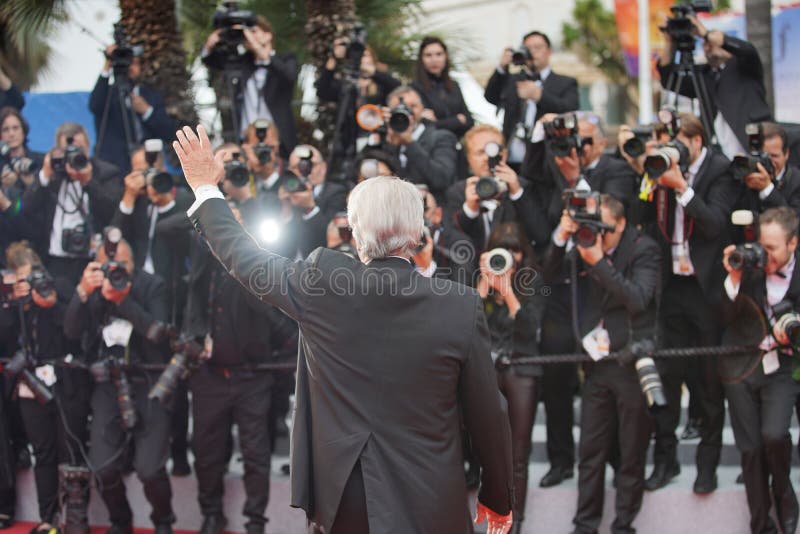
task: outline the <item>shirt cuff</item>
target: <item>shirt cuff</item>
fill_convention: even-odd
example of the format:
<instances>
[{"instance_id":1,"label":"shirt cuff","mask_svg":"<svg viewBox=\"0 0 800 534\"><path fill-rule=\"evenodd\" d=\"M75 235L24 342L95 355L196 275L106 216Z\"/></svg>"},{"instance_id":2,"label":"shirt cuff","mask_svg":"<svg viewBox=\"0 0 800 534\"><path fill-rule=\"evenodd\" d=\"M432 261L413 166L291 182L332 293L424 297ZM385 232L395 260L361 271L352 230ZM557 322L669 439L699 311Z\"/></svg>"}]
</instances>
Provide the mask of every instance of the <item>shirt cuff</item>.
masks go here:
<instances>
[{"instance_id":1,"label":"shirt cuff","mask_svg":"<svg viewBox=\"0 0 800 534\"><path fill-rule=\"evenodd\" d=\"M731 301L735 300L738 294L740 288L740 284L734 286L734 285L729 274L724 281L724 287L726 291L728 297Z\"/></svg>"},{"instance_id":2,"label":"shirt cuff","mask_svg":"<svg viewBox=\"0 0 800 534\"><path fill-rule=\"evenodd\" d=\"M514 194L509 194L509 198L513 201L515 201L519 200L522 196L524 192L524 188L520 186L520 189Z\"/></svg>"},{"instance_id":3,"label":"shirt cuff","mask_svg":"<svg viewBox=\"0 0 800 534\"><path fill-rule=\"evenodd\" d=\"M480 211L476 211L471 209L465 201L462 206L462 209L465 215L470 219L476 219L480 215Z\"/></svg>"},{"instance_id":4,"label":"shirt cuff","mask_svg":"<svg viewBox=\"0 0 800 534\"><path fill-rule=\"evenodd\" d=\"M769 183L767 187L760 191L759 191L758 195L760 200L765 200L773 191L775 187L773 183Z\"/></svg>"},{"instance_id":5,"label":"shirt cuff","mask_svg":"<svg viewBox=\"0 0 800 534\"><path fill-rule=\"evenodd\" d=\"M692 187L688 187L684 192L680 194L676 194L676 200L685 208L690 202L694 198L695 193Z\"/></svg>"},{"instance_id":6,"label":"shirt cuff","mask_svg":"<svg viewBox=\"0 0 800 534\"><path fill-rule=\"evenodd\" d=\"M496 72L501 75L505 75L506 73L505 69L499 66L496 67Z\"/></svg>"},{"instance_id":7,"label":"shirt cuff","mask_svg":"<svg viewBox=\"0 0 800 534\"><path fill-rule=\"evenodd\" d=\"M105 78L109 78L110 76L110 70L103 70L100 75L100 77Z\"/></svg>"},{"instance_id":8,"label":"shirt cuff","mask_svg":"<svg viewBox=\"0 0 800 534\"><path fill-rule=\"evenodd\" d=\"M417 271L423 276L427 278L432 278L436 271L437 267L436 262L432 260L428 267L424 269L417 268Z\"/></svg>"},{"instance_id":9,"label":"shirt cuff","mask_svg":"<svg viewBox=\"0 0 800 534\"><path fill-rule=\"evenodd\" d=\"M141 115L141 120L144 122L148 120L152 115L154 111L154 110L153 106L149 106L145 113Z\"/></svg>"},{"instance_id":10,"label":"shirt cuff","mask_svg":"<svg viewBox=\"0 0 800 534\"><path fill-rule=\"evenodd\" d=\"M562 248L566 246L566 241L559 238L560 230L560 223L553 232L551 238L551 242L557 247Z\"/></svg>"},{"instance_id":11,"label":"shirt cuff","mask_svg":"<svg viewBox=\"0 0 800 534\"><path fill-rule=\"evenodd\" d=\"M309 212L302 215L302 220L307 221L312 218L320 212L320 209L318 205L314 205L316 206Z\"/></svg>"},{"instance_id":12,"label":"shirt cuff","mask_svg":"<svg viewBox=\"0 0 800 534\"><path fill-rule=\"evenodd\" d=\"M38 175L40 184L42 187L46 187L49 183L50 179L45 176L42 169L40 171Z\"/></svg>"},{"instance_id":13,"label":"shirt cuff","mask_svg":"<svg viewBox=\"0 0 800 534\"><path fill-rule=\"evenodd\" d=\"M214 198L216 198L224 200L224 196L217 186L208 184L199 186L194 192L196 199L195 201L187 211L187 216L192 217L196 210L207 200Z\"/></svg>"},{"instance_id":14,"label":"shirt cuff","mask_svg":"<svg viewBox=\"0 0 800 534\"><path fill-rule=\"evenodd\" d=\"M124 214L127 215L131 215L133 212L133 207L129 207L125 205L122 201L120 201L119 206L119 211Z\"/></svg>"},{"instance_id":15,"label":"shirt cuff","mask_svg":"<svg viewBox=\"0 0 800 534\"><path fill-rule=\"evenodd\" d=\"M537 143L541 142L545 140L545 133L543 124L541 120L540 120L535 123L533 130L532 130L530 139L531 143Z\"/></svg>"}]
</instances>

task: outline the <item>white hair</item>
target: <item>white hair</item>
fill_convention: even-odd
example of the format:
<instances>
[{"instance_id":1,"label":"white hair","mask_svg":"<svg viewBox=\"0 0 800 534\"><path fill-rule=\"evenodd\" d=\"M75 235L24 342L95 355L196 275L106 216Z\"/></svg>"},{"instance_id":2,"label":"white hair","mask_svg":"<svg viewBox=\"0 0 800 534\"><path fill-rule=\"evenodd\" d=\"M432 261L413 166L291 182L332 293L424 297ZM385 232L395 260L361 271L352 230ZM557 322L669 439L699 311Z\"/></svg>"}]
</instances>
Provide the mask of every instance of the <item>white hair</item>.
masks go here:
<instances>
[{"instance_id":1,"label":"white hair","mask_svg":"<svg viewBox=\"0 0 800 534\"><path fill-rule=\"evenodd\" d=\"M423 203L419 190L411 183L392 176L378 176L364 181L356 186L350 194L348 204L348 218L359 255L363 261L385 257L390 254L410 255L420 242L424 225L423 217L424 213Z\"/></svg>"}]
</instances>

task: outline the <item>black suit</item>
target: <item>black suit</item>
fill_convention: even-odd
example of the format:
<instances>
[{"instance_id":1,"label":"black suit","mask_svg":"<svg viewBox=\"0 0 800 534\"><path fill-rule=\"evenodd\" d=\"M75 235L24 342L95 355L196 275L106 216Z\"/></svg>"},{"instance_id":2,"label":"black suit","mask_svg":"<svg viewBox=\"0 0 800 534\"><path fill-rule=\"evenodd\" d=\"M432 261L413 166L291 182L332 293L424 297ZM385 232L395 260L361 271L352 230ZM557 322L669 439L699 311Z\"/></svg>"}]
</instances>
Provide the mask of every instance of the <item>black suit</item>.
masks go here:
<instances>
[{"instance_id":1,"label":"black suit","mask_svg":"<svg viewBox=\"0 0 800 534\"><path fill-rule=\"evenodd\" d=\"M744 148L748 147L745 125L752 122L771 121L772 114L766 100L763 67L756 48L749 42L725 34L723 48L734 56L725 63L724 68L716 75L707 64L694 67L696 71L703 79L709 94L712 115L711 120L720 112ZM662 85L666 88L671 73L676 71L675 64L658 67ZM685 78L679 90L680 94L692 98L696 98L694 87L690 79Z\"/></svg>"},{"instance_id":2,"label":"black suit","mask_svg":"<svg viewBox=\"0 0 800 534\"><path fill-rule=\"evenodd\" d=\"M458 141L453 133L446 130L440 130L428 125L417 140L403 147L387 145L387 151L401 160L401 167L398 171L398 176L416 184L426 184L439 203L443 203L445 191L456 180L457 156L456 145ZM402 166L402 159L398 156L403 150L407 158L406 164Z\"/></svg>"},{"instance_id":3,"label":"black suit","mask_svg":"<svg viewBox=\"0 0 800 534\"><path fill-rule=\"evenodd\" d=\"M94 117L95 129L98 135L98 145L95 151L96 156L117 166L125 174L130 171L130 153L133 148L140 145L147 139L155 138L163 141L165 145L169 144L174 138L176 128L174 120L168 115L161 95L157 90L140 84L138 88L139 95L147 101L153 110L146 120L127 105L123 112L118 85L109 85L109 76L99 76L89 99L89 108ZM132 146L128 146L124 126L126 118L129 126L130 142ZM105 123L102 122L105 114Z\"/></svg>"},{"instance_id":4,"label":"black suit","mask_svg":"<svg viewBox=\"0 0 800 534\"><path fill-rule=\"evenodd\" d=\"M297 143L297 131L291 103L298 74L298 66L296 56L290 52L285 53L275 53L272 57L270 63L266 68L267 74L262 93L263 100L270 112L279 132L280 150L281 157L287 159ZM241 66L241 79L235 96L236 104L233 109L240 114L236 122L241 121L244 99L244 92L247 86L247 81L254 75L256 67L252 53L247 52L237 59ZM203 57L203 63L211 69L222 70L228 65L225 55L214 49L207 56ZM239 140L241 132L234 132L234 142ZM247 126L240 124L240 128Z\"/></svg>"},{"instance_id":5,"label":"black suit","mask_svg":"<svg viewBox=\"0 0 800 534\"><path fill-rule=\"evenodd\" d=\"M420 94L424 107L433 110L437 120L430 124L434 127L450 131L460 139L474 124L471 114L465 102L459 86L457 82L451 81L452 89L448 91L440 78L428 75L427 83L417 80L410 85ZM464 115L466 122L462 123L457 117L458 113Z\"/></svg>"},{"instance_id":6,"label":"black suit","mask_svg":"<svg viewBox=\"0 0 800 534\"><path fill-rule=\"evenodd\" d=\"M596 533L602 519L606 462L611 460L615 447L619 446L619 464L617 468L616 518L612 528L615 532L630 532L643 498L646 454L651 428L645 403L633 365L601 360L583 365L586 375L582 397L580 446L579 451L579 493L577 510L574 520L577 533ZM654 337L655 295L659 288L660 256L657 243L627 225L612 256L606 256L593 266L584 265L574 248L569 254L574 254L589 282L582 293L579 326L580 336L586 336L600 324L608 331L611 352L619 351L632 341L631 334L638 339ZM561 271L566 249L552 244L548 252L545 273Z\"/></svg>"},{"instance_id":7,"label":"black suit","mask_svg":"<svg viewBox=\"0 0 800 534\"><path fill-rule=\"evenodd\" d=\"M779 181L773 181L773 188L769 195L762 199L758 191L742 186L739 198L736 203L735 209L745 209L759 214L770 208L789 206L800 215L800 170L791 166L787 166L783 175ZM734 242L740 242L741 240L734 227Z\"/></svg>"},{"instance_id":8,"label":"black suit","mask_svg":"<svg viewBox=\"0 0 800 534\"><path fill-rule=\"evenodd\" d=\"M300 324L296 411L292 439L292 505L303 508L311 521L332 534L345 530L350 519L360 520L360 528L375 532L421 532L462 533L472 531L463 470L459 425L460 412L476 445L484 471L479 500L500 514L508 514L513 504L509 428L492 370L486 324L479 297L465 286L420 277L404 259L388 258L367 266L343 254L318 248L306 261L292 262L263 250L239 227L223 200L213 199L205 201L191 217L225 267L266 302L277 306ZM352 274L354 292L334 289L334 272ZM392 292L387 283L406 290ZM438 317L437 321L420 321L425 317ZM363 484L355 482L363 471ZM248 282L258 270L262 275Z\"/></svg>"},{"instance_id":9,"label":"black suit","mask_svg":"<svg viewBox=\"0 0 800 534\"><path fill-rule=\"evenodd\" d=\"M792 376L793 358L791 349L787 354L779 347L778 352L779 368L768 375L761 364L740 382L724 385L729 405L731 422L737 447L741 454L742 471L751 517L750 526L752 532L776 532L775 525L769 514L773 499L782 532L794 532L798 521L798 502L790 478L792 446L789 428L795 400L800 390ZM755 302L767 326L779 318L770 321L765 313L770 307L766 300L767 289L764 271L745 271L735 300L731 302L728 295L723 299L726 317L734 319L747 310L747 301ZM796 260L787 292L783 299L792 302L792 312L800 312L800 261Z\"/></svg>"},{"instance_id":10,"label":"black suit","mask_svg":"<svg viewBox=\"0 0 800 534\"><path fill-rule=\"evenodd\" d=\"M24 107L25 103L24 97L16 86L12 84L7 91L0 90L0 108L5 107L12 107L20 110Z\"/></svg>"},{"instance_id":11,"label":"black suit","mask_svg":"<svg viewBox=\"0 0 800 534\"><path fill-rule=\"evenodd\" d=\"M502 73L495 69L487 84L484 96L487 101L505 110L503 126L503 134L508 143L515 134L515 129L524 117L524 103L517 94L517 88L507 70ZM542 96L537 105L535 120L548 113L563 113L579 109L578 86L576 79L551 72L542 85Z\"/></svg>"}]
</instances>

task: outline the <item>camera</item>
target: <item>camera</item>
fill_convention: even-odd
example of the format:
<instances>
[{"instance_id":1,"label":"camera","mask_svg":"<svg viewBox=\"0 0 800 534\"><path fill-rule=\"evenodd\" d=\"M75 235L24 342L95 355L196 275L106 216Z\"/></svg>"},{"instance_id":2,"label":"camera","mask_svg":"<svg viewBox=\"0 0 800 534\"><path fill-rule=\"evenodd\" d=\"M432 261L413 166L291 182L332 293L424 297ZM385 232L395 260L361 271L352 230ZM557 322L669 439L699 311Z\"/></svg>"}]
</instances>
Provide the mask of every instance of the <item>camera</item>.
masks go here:
<instances>
[{"instance_id":1,"label":"camera","mask_svg":"<svg viewBox=\"0 0 800 534\"><path fill-rule=\"evenodd\" d=\"M299 158L297 165L297 169L301 176L307 179L313 170L314 165L313 158L313 150L307 145L299 145L294 149L293 154Z\"/></svg>"},{"instance_id":2,"label":"camera","mask_svg":"<svg viewBox=\"0 0 800 534\"><path fill-rule=\"evenodd\" d=\"M632 158L637 158L646 152L646 142L653 140L653 129L648 126L638 126L631 129L632 137L624 142L622 149L625 153Z\"/></svg>"},{"instance_id":3,"label":"camera","mask_svg":"<svg viewBox=\"0 0 800 534\"><path fill-rule=\"evenodd\" d=\"M127 86L128 78L128 67L132 64L134 56L140 56L144 49L140 46L134 47L130 45L126 32L121 22L114 24L114 39L116 47L108 58L111 62L115 76L115 80L122 80Z\"/></svg>"},{"instance_id":4,"label":"camera","mask_svg":"<svg viewBox=\"0 0 800 534\"><path fill-rule=\"evenodd\" d=\"M119 291L124 290L131 281L130 275L123 264L114 260L117 250L118 245L122 238L122 234L120 229L113 226L104 228L102 245L108 259L100 268L106 278L114 289Z\"/></svg>"},{"instance_id":5,"label":"camera","mask_svg":"<svg viewBox=\"0 0 800 534\"><path fill-rule=\"evenodd\" d=\"M633 361L637 374L642 392L645 397L647 405L652 413L667 406L667 402L662 382L656 365L651 355L655 350L655 345L653 341L649 339L644 339L632 342L622 351L620 358L621 362L629 361Z\"/></svg>"},{"instance_id":6,"label":"camera","mask_svg":"<svg viewBox=\"0 0 800 534\"><path fill-rule=\"evenodd\" d=\"M759 172L758 165L760 163L770 176L774 175L774 167L771 159L768 154L763 152L763 146L764 140L763 127L761 123L750 123L745 126L745 131L748 138L748 154L735 156L731 164L731 171L735 179L739 181L744 181L745 177L752 173Z\"/></svg>"},{"instance_id":7,"label":"camera","mask_svg":"<svg viewBox=\"0 0 800 534\"><path fill-rule=\"evenodd\" d=\"M24 157L19 158L15 158L12 160L10 165L13 171L18 174L35 174L39 171L39 166L36 161L32 159Z\"/></svg>"},{"instance_id":8,"label":"camera","mask_svg":"<svg viewBox=\"0 0 800 534\"><path fill-rule=\"evenodd\" d=\"M489 270L494 274L499 276L504 274L515 265L514 259L510 251L504 248L496 248L487 252L487 265Z\"/></svg>"},{"instance_id":9,"label":"camera","mask_svg":"<svg viewBox=\"0 0 800 534\"><path fill-rule=\"evenodd\" d=\"M601 206L600 193L572 188L564 190L563 197L568 214L579 226L573 236L575 243L579 246L586 248L594 246L598 236L606 231L614 231L614 228L602 222L600 206Z\"/></svg>"},{"instance_id":10,"label":"camera","mask_svg":"<svg viewBox=\"0 0 800 534\"><path fill-rule=\"evenodd\" d=\"M679 50L683 52L689 52L693 51L695 44L692 21L687 16L702 12L710 12L713 8L711 0L695 0L691 2L679 4L669 7L673 17L668 18L666 25L659 28L668 33Z\"/></svg>"},{"instance_id":11,"label":"camera","mask_svg":"<svg viewBox=\"0 0 800 534\"><path fill-rule=\"evenodd\" d=\"M398 133L403 133L409 129L413 115L412 110L406 105L402 96L399 97L399 102L395 107L391 109L388 124L389 128Z\"/></svg>"},{"instance_id":12,"label":"camera","mask_svg":"<svg viewBox=\"0 0 800 534\"><path fill-rule=\"evenodd\" d=\"M674 140L668 143L656 145L656 153L647 156L644 161L643 167L649 178L654 180L658 178L668 171L675 161L683 174L688 171L690 163L690 155L688 147L678 140Z\"/></svg>"},{"instance_id":13,"label":"camera","mask_svg":"<svg viewBox=\"0 0 800 534\"><path fill-rule=\"evenodd\" d=\"M765 250L755 238L754 238L743 244L737 245L733 251L728 255L728 263L730 267L736 270L760 270L764 268L766 264L767 258ZM753 212L748 210L736 210L731 215L731 222L733 226L745 227L745 235L751 234L752 236L756 235L758 229L755 225L755 218ZM748 228L753 232L747 232Z\"/></svg>"},{"instance_id":14,"label":"camera","mask_svg":"<svg viewBox=\"0 0 800 534\"><path fill-rule=\"evenodd\" d=\"M174 186L173 178L169 173L161 171L156 167L157 162L163 148L163 141L159 139L147 139L144 144L145 150L145 157L148 167L144 172L144 175L146 183L145 187L149 185L159 194L164 194L170 192Z\"/></svg>"},{"instance_id":15,"label":"camera","mask_svg":"<svg viewBox=\"0 0 800 534\"><path fill-rule=\"evenodd\" d=\"M501 197L508 189L507 183L494 177L495 168L501 162L501 148L499 144L494 142L489 142L484 146L484 151L488 158L488 165L492 176L480 177L476 184L476 193L481 200L487 200Z\"/></svg>"},{"instance_id":16,"label":"camera","mask_svg":"<svg viewBox=\"0 0 800 534\"><path fill-rule=\"evenodd\" d=\"M61 241L62 249L65 253L77 256L87 256L89 252L90 248L91 237L90 232L86 224L80 224L73 228L64 228L62 231Z\"/></svg>"},{"instance_id":17,"label":"camera","mask_svg":"<svg viewBox=\"0 0 800 534\"><path fill-rule=\"evenodd\" d=\"M774 314L778 319L774 327L775 331L783 332L793 347L800 347L800 314L794 311L792 302L788 300L783 300L772 308Z\"/></svg>"},{"instance_id":18,"label":"camera","mask_svg":"<svg viewBox=\"0 0 800 534\"><path fill-rule=\"evenodd\" d=\"M239 1L225 1L217 8L212 17L212 25L215 30L221 29L220 40L225 46L235 49L239 44L243 44L245 40L243 28L250 28L256 25L256 18L252 11L239 9Z\"/></svg>"},{"instance_id":19,"label":"camera","mask_svg":"<svg viewBox=\"0 0 800 534\"><path fill-rule=\"evenodd\" d=\"M250 173L245 163L240 160L240 153L234 152L232 155L232 159L224 165L225 179L231 182L236 187L244 187L250 182Z\"/></svg>"},{"instance_id":20,"label":"camera","mask_svg":"<svg viewBox=\"0 0 800 534\"><path fill-rule=\"evenodd\" d=\"M34 291L44 298L48 298L55 292L54 280L44 268L40 266L32 267L31 273L25 279Z\"/></svg>"},{"instance_id":21,"label":"camera","mask_svg":"<svg viewBox=\"0 0 800 534\"><path fill-rule=\"evenodd\" d=\"M44 382L37 377L35 373L31 371L33 364L32 360L24 351L19 350L4 367L4 373L12 380L18 377L21 382L30 389L39 404L45 405L54 399L53 394Z\"/></svg>"},{"instance_id":22,"label":"camera","mask_svg":"<svg viewBox=\"0 0 800 534\"><path fill-rule=\"evenodd\" d=\"M354 82L360 77L361 71L361 61L366 47L367 33L363 24L356 22L351 30L345 39L346 43L346 48L344 68L344 72L345 76L349 81Z\"/></svg>"},{"instance_id":23,"label":"camera","mask_svg":"<svg viewBox=\"0 0 800 534\"><path fill-rule=\"evenodd\" d=\"M281 178L282 185L288 193L295 193L307 191L309 188L309 184L306 178L295 174L291 172L286 172Z\"/></svg>"},{"instance_id":24,"label":"camera","mask_svg":"<svg viewBox=\"0 0 800 534\"><path fill-rule=\"evenodd\" d=\"M558 157L566 157L570 156L572 149L579 151L582 144L578 134L578 120L576 114L572 113L569 113L556 116L551 122L543 123L546 137L550 142L554 154Z\"/></svg>"},{"instance_id":25,"label":"camera","mask_svg":"<svg viewBox=\"0 0 800 534\"><path fill-rule=\"evenodd\" d=\"M531 69L529 64L533 59L529 49L523 44L516 49L512 50L512 60L508 67L508 71L514 82L527 80L534 81L539 80L538 73Z\"/></svg>"},{"instance_id":26,"label":"camera","mask_svg":"<svg viewBox=\"0 0 800 534\"><path fill-rule=\"evenodd\" d=\"M670 139L674 139L680 129L681 124L679 115L675 109L671 107L664 107L659 110L657 114L658 120L655 133L659 135L663 133L669 136Z\"/></svg>"},{"instance_id":27,"label":"camera","mask_svg":"<svg viewBox=\"0 0 800 534\"><path fill-rule=\"evenodd\" d=\"M116 358L110 357L94 363L90 366L89 371L95 382L99 384L106 383L110 381L114 384L116 391L116 398L121 417L121 423L124 431L131 430L136 426L137 420L137 416L132 396L132 390L126 374L121 363Z\"/></svg>"},{"instance_id":28,"label":"camera","mask_svg":"<svg viewBox=\"0 0 800 534\"><path fill-rule=\"evenodd\" d=\"M88 158L81 148L74 144L74 138L71 136L66 138L67 144L64 150L64 163L67 164L75 170L79 171L85 168L89 162ZM66 167L64 164L63 170L65 173ZM54 163L54 170L58 170L56 168Z\"/></svg>"},{"instance_id":29,"label":"camera","mask_svg":"<svg viewBox=\"0 0 800 534\"><path fill-rule=\"evenodd\" d=\"M254 153L260 164L264 165L272 160L272 147L264 143L268 129L270 124L268 120L264 119L257 119L254 124L255 134L258 140L258 142L253 148Z\"/></svg>"},{"instance_id":30,"label":"camera","mask_svg":"<svg viewBox=\"0 0 800 534\"><path fill-rule=\"evenodd\" d=\"M180 380L187 378L200 364L203 347L192 339L182 337L173 341L171 345L174 355L148 394L148 399L152 400L157 399L163 404L167 404Z\"/></svg>"}]
</instances>

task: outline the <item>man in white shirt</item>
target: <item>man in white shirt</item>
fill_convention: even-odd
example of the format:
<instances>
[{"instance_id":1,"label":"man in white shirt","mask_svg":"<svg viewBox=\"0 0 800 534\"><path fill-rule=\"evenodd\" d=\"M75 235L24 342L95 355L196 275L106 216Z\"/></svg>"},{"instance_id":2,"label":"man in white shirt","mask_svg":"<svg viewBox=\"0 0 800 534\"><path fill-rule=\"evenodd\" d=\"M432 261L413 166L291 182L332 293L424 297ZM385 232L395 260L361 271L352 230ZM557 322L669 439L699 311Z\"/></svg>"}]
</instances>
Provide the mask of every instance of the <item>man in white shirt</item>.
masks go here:
<instances>
[{"instance_id":1,"label":"man in white shirt","mask_svg":"<svg viewBox=\"0 0 800 534\"><path fill-rule=\"evenodd\" d=\"M794 346L781 324L781 318L789 314L795 314L800 304L800 275L796 259L798 218L790 207L768 209L759 218L759 242L765 253L766 259L763 269L734 269L729 260L736 247L732 244L725 249L723 263L728 275L724 283L727 305L733 318L742 313L742 304L749 299L756 303L769 330L760 344L764 354L760 364L740 382L725 385L734 437L741 456L743 475L751 517L751 532L776 532L776 527L770 515L771 501L775 502L776 513L782 532L795 532L798 521L798 503L790 478L792 447L789 427L798 387L792 376ZM788 312L775 311L786 308L782 303L788 304Z\"/></svg>"}]
</instances>

